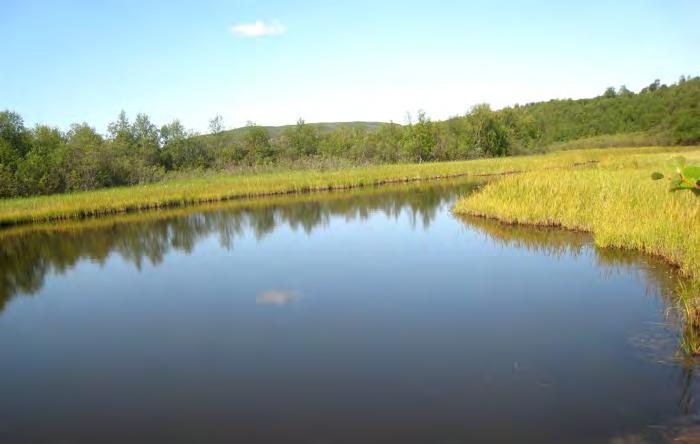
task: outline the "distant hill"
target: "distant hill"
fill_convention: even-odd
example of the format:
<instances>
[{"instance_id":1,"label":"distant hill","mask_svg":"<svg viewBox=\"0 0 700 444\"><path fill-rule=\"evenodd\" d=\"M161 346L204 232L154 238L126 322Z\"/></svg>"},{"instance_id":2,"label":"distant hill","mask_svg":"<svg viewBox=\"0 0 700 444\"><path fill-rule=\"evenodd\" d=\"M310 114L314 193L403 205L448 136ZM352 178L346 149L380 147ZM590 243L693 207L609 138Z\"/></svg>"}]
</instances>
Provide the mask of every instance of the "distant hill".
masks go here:
<instances>
[{"instance_id":1,"label":"distant hill","mask_svg":"<svg viewBox=\"0 0 700 444\"><path fill-rule=\"evenodd\" d=\"M344 127L351 129L361 129L367 131L374 131L384 124L383 122L376 122L354 121L352 122L330 122L308 123L306 124L315 129L321 134L325 134ZM289 125L275 126L263 126L263 128L268 131L270 137L276 137L282 134L285 129L296 126L293 124ZM244 132L247 127L234 128L236 129L227 130L222 133L224 138L229 138L226 136L236 136Z\"/></svg>"}]
</instances>

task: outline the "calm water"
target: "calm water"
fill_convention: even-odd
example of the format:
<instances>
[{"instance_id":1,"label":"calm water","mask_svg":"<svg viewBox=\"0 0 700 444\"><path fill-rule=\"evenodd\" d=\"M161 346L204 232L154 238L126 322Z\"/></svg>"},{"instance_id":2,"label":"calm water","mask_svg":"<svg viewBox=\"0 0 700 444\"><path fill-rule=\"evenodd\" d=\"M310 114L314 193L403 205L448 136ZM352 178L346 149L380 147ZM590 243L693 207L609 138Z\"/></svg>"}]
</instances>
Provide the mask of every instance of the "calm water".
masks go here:
<instances>
[{"instance_id":1,"label":"calm water","mask_svg":"<svg viewBox=\"0 0 700 444\"><path fill-rule=\"evenodd\" d=\"M254 204L239 202L192 210L145 214L0 235L0 443L72 442L384 443L543 442L641 442L661 440L695 422L693 369L676 358L678 334L668 314L675 277L669 269L646 256L595 249L586 235L509 227L482 220L456 218L448 212L457 195L471 192L471 183L445 182L428 185L269 199Z\"/></svg>"}]
</instances>

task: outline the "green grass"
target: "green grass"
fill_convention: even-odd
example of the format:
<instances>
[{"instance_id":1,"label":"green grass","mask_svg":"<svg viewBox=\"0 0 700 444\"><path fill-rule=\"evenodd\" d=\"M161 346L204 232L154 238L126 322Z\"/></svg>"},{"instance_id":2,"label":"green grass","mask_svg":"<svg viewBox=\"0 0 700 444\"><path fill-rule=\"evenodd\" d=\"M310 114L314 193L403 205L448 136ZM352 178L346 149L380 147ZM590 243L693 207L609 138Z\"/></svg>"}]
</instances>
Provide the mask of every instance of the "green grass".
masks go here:
<instances>
[{"instance_id":1,"label":"green grass","mask_svg":"<svg viewBox=\"0 0 700 444\"><path fill-rule=\"evenodd\" d=\"M333 171L293 171L262 174L228 175L208 175L198 178L171 180L140 186L114 188L88 192L0 200L0 225L10 225L24 223L71 219L159 208L180 206L239 198L350 188L464 175L486 175L535 170L548 170L554 168L569 168L575 165L584 165L588 162L615 163L623 161L636 162L657 156L669 156L665 153L679 151L683 148L651 147L645 148L606 150L575 150L541 155L440 163L404 164L342 169Z\"/></svg>"},{"instance_id":2,"label":"green grass","mask_svg":"<svg viewBox=\"0 0 700 444\"><path fill-rule=\"evenodd\" d=\"M611 134L602 135L562 142L556 142L546 147L545 151L553 151L573 149L606 148L625 147L639 147L655 145L668 145L672 144L672 138L669 132L642 132Z\"/></svg>"},{"instance_id":3,"label":"green grass","mask_svg":"<svg viewBox=\"0 0 700 444\"><path fill-rule=\"evenodd\" d=\"M670 193L665 183L650 180L651 172L664 169L672 153L665 153L609 160L587 169L531 172L502 178L487 185L479 192L461 199L453 209L457 213L491 217L509 223L556 226L591 232L598 246L634 249L662 257L680 267L682 273L694 280L700 280L700 200L689 192ZM700 162L700 149L682 153L691 161Z\"/></svg>"}]
</instances>

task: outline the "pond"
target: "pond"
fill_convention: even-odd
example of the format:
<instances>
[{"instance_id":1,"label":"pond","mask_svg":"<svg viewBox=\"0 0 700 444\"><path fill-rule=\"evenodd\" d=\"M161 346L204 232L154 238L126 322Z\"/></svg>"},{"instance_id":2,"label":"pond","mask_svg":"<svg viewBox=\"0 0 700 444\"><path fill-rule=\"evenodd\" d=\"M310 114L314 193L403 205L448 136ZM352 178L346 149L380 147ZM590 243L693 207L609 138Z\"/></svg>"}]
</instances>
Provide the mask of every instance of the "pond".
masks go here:
<instances>
[{"instance_id":1,"label":"pond","mask_svg":"<svg viewBox=\"0 0 700 444\"><path fill-rule=\"evenodd\" d=\"M587 234L506 226L488 220L456 217L449 210L457 198L480 185L465 179L352 191L269 198L63 224L15 228L0 233L0 442L150 442L418 443L431 442L656 442L684 432L695 423L693 364L678 358L679 329L673 317L674 271L657 260L640 254L596 248Z\"/></svg>"}]
</instances>

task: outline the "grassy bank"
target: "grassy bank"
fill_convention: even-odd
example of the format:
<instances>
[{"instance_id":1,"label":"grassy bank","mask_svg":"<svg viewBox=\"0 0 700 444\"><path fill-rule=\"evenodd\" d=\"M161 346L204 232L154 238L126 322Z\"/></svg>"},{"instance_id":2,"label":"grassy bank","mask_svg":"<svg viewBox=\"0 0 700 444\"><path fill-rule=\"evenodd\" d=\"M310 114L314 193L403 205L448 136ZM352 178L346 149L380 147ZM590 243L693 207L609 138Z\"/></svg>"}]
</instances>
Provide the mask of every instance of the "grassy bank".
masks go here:
<instances>
[{"instance_id":1,"label":"grassy bank","mask_svg":"<svg viewBox=\"0 0 700 444\"><path fill-rule=\"evenodd\" d=\"M239 198L350 188L464 175L487 175L557 168L568 168L590 162L612 163L625 162L636 162L685 149L677 147L649 147L644 148L605 150L601 149L558 152L541 155L440 163L404 164L345 169L333 171L296 171L241 175L209 175L197 178L171 180L148 185L106 189L96 191L27 198L0 200L0 225L10 225L23 223L70 219L128 212L156 208L180 206Z\"/></svg>"},{"instance_id":2,"label":"grassy bank","mask_svg":"<svg viewBox=\"0 0 700 444\"><path fill-rule=\"evenodd\" d=\"M508 223L560 226L593 233L596 245L607 247L616 247L633 249L659 256L680 267L681 272L695 281L700 281L700 199L688 192L669 193L666 184L650 180L650 173L655 170L665 170L670 153L643 156L636 156L611 162L602 162L594 167L586 169L529 172L521 175L505 177L487 185L481 191L460 200L454 208L455 213L492 217ZM687 158L700 163L700 149L682 153Z\"/></svg>"}]
</instances>

